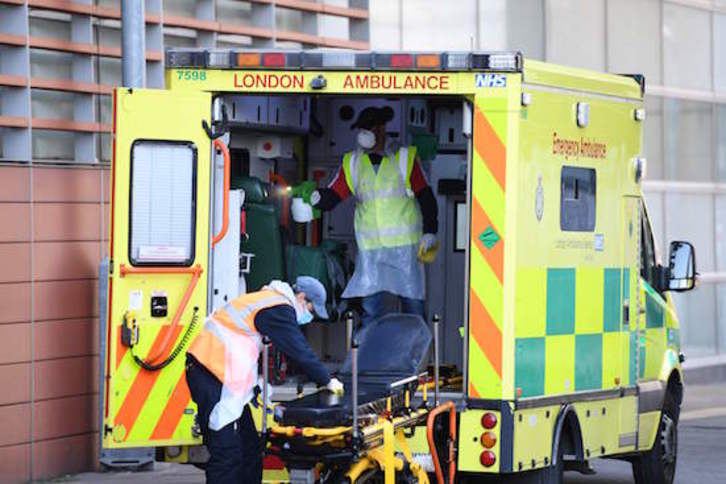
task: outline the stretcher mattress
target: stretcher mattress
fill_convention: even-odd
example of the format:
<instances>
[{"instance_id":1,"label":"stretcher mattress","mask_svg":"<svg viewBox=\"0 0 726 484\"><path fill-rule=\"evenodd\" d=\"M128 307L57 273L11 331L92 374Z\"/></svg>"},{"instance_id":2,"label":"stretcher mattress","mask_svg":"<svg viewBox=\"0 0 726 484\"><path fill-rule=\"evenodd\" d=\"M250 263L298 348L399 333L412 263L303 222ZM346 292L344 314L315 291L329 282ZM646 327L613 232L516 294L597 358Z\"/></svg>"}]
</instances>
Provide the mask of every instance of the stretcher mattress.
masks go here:
<instances>
[{"instance_id":1,"label":"stretcher mattress","mask_svg":"<svg viewBox=\"0 0 726 484\"><path fill-rule=\"evenodd\" d=\"M360 414L368 414L385 408L387 399L391 397L393 411L404 404L404 393L407 388L415 389L417 382L415 378L407 384L397 384L419 374L426 364L432 337L428 326L420 316L405 314L388 314L356 333L359 344L358 359L358 401ZM350 353L338 374L345 387L345 395L337 396L327 391L322 391L281 404L275 409L275 419L281 424L302 427L330 427L350 424L352 420L352 362Z\"/></svg>"}]
</instances>

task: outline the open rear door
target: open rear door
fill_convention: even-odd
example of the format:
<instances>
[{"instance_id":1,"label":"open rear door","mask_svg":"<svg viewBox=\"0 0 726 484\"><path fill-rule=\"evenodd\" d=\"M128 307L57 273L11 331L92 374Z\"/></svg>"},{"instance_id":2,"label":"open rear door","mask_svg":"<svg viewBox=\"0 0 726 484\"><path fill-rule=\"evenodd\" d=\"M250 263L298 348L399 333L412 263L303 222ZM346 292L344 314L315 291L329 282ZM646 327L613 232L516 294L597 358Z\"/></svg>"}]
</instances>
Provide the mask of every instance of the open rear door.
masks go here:
<instances>
[{"instance_id":1,"label":"open rear door","mask_svg":"<svg viewBox=\"0 0 726 484\"><path fill-rule=\"evenodd\" d=\"M106 339L102 442L104 448L180 445L200 442L192 433L195 409L191 401L184 374L185 351L190 340L202 325L207 309L207 264L210 240L209 236L210 142L202 126L202 120L210 121L212 96L208 93L119 88L114 93L114 135L107 332Z\"/></svg>"}]
</instances>

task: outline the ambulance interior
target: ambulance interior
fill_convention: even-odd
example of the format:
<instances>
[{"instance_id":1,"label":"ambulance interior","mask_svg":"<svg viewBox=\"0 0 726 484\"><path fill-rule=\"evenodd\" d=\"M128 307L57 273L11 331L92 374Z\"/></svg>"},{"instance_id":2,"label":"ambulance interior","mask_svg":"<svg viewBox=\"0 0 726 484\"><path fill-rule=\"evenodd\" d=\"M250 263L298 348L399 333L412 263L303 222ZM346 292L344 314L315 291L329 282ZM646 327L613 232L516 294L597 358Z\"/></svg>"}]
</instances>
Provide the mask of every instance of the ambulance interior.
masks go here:
<instances>
[{"instance_id":1,"label":"ambulance interior","mask_svg":"<svg viewBox=\"0 0 726 484\"><path fill-rule=\"evenodd\" d=\"M302 329L314 350L335 373L347 355L347 333L343 315L349 309L359 309L355 301L341 300L340 295L353 272L356 248L353 222L354 200L351 196L331 211L318 214L309 224L294 221L292 205L295 198L306 196L300 183L311 179L317 187L327 186L339 169L344 154L356 148L356 130L350 128L359 114L367 106L390 107L395 115L386 126L388 150L395 152L397 146L416 145L418 158L437 200L440 249L435 262L426 265L426 302L427 322L430 326L433 315L438 314L441 320L439 333L442 391L460 392L464 359L466 273L468 137L465 123L471 124L463 98L413 96L381 97L315 95L259 96L224 94L214 100L215 120L224 119L230 156L229 233L213 250L210 296L212 307L218 307L237 294L257 290L274 278L293 282L298 275L310 275L319 279L327 288L330 321L314 321ZM315 386L306 382L303 372L273 348L268 364L271 383L277 386L272 398L284 400ZM218 152L214 162L214 234L222 224L224 163ZM398 312L397 299L387 300L387 312Z\"/></svg>"}]
</instances>

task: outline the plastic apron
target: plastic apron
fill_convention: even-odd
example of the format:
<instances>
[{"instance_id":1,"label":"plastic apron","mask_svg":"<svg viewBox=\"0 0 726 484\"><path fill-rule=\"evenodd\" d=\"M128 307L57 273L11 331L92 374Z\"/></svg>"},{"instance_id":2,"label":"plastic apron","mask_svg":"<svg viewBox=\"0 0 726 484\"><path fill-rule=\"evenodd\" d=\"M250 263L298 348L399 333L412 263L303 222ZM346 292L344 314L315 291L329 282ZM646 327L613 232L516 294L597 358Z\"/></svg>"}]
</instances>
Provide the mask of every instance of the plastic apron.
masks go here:
<instances>
[{"instance_id":1,"label":"plastic apron","mask_svg":"<svg viewBox=\"0 0 726 484\"><path fill-rule=\"evenodd\" d=\"M360 151L347 153L342 161L347 184L356 201L354 224L358 251L354 273L342 296L346 298L362 297L385 291L400 296L415 299L424 299L425 291L424 269L417 257L417 250L422 234L421 215L410 186L410 176L415 157L415 147L400 148L395 157L389 154L383 157L377 173L367 154Z\"/></svg>"}]
</instances>

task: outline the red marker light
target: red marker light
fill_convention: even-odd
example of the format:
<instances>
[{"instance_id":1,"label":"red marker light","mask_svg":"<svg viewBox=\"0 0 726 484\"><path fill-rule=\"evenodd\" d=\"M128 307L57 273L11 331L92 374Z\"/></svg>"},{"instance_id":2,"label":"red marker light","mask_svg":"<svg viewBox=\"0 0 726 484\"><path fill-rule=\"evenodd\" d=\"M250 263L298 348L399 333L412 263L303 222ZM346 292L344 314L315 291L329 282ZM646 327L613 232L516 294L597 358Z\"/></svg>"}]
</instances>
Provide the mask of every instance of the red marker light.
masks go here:
<instances>
[{"instance_id":1,"label":"red marker light","mask_svg":"<svg viewBox=\"0 0 726 484\"><path fill-rule=\"evenodd\" d=\"M268 141L264 143L263 147L264 151L270 151L272 148L272 143Z\"/></svg>"},{"instance_id":2,"label":"red marker light","mask_svg":"<svg viewBox=\"0 0 726 484\"><path fill-rule=\"evenodd\" d=\"M496 426L497 422L497 418L496 415L490 412L486 412L482 417L481 420L481 424L484 428L488 429L492 429Z\"/></svg>"},{"instance_id":3,"label":"red marker light","mask_svg":"<svg viewBox=\"0 0 726 484\"><path fill-rule=\"evenodd\" d=\"M491 451L488 450L483 452L480 456L480 460L481 464L485 467L489 467L493 466L496 462L496 455Z\"/></svg>"},{"instance_id":4,"label":"red marker light","mask_svg":"<svg viewBox=\"0 0 726 484\"><path fill-rule=\"evenodd\" d=\"M407 54L392 54L390 60L391 67L404 68L409 68L413 67L414 63L414 59L413 55Z\"/></svg>"},{"instance_id":5,"label":"red marker light","mask_svg":"<svg viewBox=\"0 0 726 484\"><path fill-rule=\"evenodd\" d=\"M269 67L284 67L286 63L285 54L283 53L265 53L263 56L263 65Z\"/></svg>"}]
</instances>

